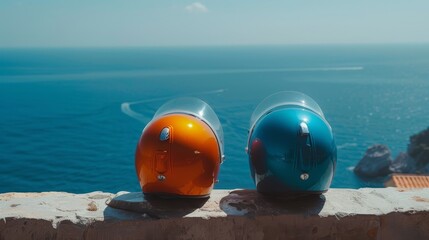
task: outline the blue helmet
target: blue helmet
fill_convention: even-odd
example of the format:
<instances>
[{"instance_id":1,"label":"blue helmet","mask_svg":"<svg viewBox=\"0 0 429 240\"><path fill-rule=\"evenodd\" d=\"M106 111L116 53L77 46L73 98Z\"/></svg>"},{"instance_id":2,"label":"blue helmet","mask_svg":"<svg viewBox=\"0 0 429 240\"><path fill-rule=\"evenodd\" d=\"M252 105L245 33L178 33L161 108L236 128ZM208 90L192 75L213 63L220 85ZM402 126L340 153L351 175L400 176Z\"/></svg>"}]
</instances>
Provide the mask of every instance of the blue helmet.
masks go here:
<instances>
[{"instance_id":1,"label":"blue helmet","mask_svg":"<svg viewBox=\"0 0 429 240\"><path fill-rule=\"evenodd\" d=\"M263 194L279 197L292 197L311 194L320 194L327 191L332 181L336 165L336 147L331 127L325 118L322 111L316 102L308 96L299 92L289 92L285 91L274 94L264 99L255 109L251 118L249 136L247 146L251 175L258 191Z\"/></svg>"}]
</instances>

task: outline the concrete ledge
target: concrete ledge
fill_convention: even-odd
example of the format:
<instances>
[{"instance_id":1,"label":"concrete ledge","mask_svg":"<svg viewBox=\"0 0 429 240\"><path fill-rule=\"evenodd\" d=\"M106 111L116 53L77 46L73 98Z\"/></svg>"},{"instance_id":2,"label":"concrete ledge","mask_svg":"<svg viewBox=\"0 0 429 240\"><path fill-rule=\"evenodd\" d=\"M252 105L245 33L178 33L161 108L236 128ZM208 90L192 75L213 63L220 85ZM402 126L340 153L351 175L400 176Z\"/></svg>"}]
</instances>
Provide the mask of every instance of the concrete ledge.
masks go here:
<instances>
[{"instance_id":1,"label":"concrete ledge","mask_svg":"<svg viewBox=\"0 0 429 240\"><path fill-rule=\"evenodd\" d=\"M145 200L141 193L121 192L115 195L110 193L96 192L85 194L74 194L58 192L30 193L10 193L0 194L0 239L154 239L306 239L329 239L333 238L348 239L429 239L429 189L404 190L393 188L383 188L377 189L366 188L357 190L347 189L330 189L326 194L316 197L291 200L278 200L268 199L250 190L215 190L209 199L191 200L165 200L155 199Z\"/></svg>"}]
</instances>

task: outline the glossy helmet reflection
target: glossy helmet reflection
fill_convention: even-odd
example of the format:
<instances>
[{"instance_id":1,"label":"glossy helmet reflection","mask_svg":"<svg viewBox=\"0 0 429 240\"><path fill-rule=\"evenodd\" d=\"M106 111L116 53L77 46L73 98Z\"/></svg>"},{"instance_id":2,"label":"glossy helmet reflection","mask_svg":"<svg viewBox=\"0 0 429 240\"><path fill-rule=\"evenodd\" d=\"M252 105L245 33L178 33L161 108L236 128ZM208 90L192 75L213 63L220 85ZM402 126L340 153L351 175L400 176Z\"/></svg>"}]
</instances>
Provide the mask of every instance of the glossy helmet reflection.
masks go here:
<instances>
[{"instance_id":1,"label":"glossy helmet reflection","mask_svg":"<svg viewBox=\"0 0 429 240\"><path fill-rule=\"evenodd\" d=\"M218 118L210 106L202 100L195 98L179 98L166 103L158 109L153 118L145 127L138 143L135 158L135 165L138 178L143 192L148 195L187 197L208 197L216 181L221 163L223 159L223 131Z\"/></svg>"},{"instance_id":2,"label":"glossy helmet reflection","mask_svg":"<svg viewBox=\"0 0 429 240\"><path fill-rule=\"evenodd\" d=\"M274 94L264 99L256 108L251 116L250 127L247 149L251 174L259 193L280 197L292 197L310 194L319 194L328 190L333 177L336 165L336 146L331 128L318 104L308 96L299 92L284 92Z\"/></svg>"}]
</instances>

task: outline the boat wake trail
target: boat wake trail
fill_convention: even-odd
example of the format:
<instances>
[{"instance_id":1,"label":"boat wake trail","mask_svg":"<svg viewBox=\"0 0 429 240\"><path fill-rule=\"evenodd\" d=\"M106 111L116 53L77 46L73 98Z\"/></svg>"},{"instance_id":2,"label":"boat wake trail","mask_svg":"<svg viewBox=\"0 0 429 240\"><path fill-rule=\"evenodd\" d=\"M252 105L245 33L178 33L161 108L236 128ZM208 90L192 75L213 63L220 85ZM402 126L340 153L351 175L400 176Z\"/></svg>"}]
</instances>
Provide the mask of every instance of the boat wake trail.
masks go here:
<instances>
[{"instance_id":1,"label":"boat wake trail","mask_svg":"<svg viewBox=\"0 0 429 240\"><path fill-rule=\"evenodd\" d=\"M199 92L183 95L170 96L155 98L148 99L130 102L123 102L121 105L121 111L128 116L137 120L144 123L148 121L148 117L135 111L131 108L132 105L143 104L152 103L150 102L164 101L170 99L174 97L195 96L218 94L222 93L226 91L226 89L218 89L216 90Z\"/></svg>"},{"instance_id":2,"label":"boat wake trail","mask_svg":"<svg viewBox=\"0 0 429 240\"><path fill-rule=\"evenodd\" d=\"M343 143L345 144L338 145L337 148L338 149L348 148L352 147L356 147L357 145L357 143Z\"/></svg>"}]
</instances>

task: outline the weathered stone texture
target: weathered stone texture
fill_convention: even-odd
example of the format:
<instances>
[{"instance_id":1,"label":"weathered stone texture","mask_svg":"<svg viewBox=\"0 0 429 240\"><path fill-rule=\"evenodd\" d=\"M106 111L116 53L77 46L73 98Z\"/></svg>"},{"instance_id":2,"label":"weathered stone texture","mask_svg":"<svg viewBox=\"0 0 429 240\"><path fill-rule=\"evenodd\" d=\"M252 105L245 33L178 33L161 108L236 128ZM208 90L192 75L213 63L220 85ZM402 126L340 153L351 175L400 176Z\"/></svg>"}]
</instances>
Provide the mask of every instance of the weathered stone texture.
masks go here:
<instances>
[{"instance_id":1,"label":"weathered stone texture","mask_svg":"<svg viewBox=\"0 0 429 240\"><path fill-rule=\"evenodd\" d=\"M133 193L121 192L116 195L99 192L84 194L75 194L54 192L42 193L0 193L0 239L271 239L425 239L429 239L429 189L404 190L393 188L367 189L332 189L320 197L304 198L288 200L278 200L268 199L251 190L214 190L210 199L200 200L145 199L141 193Z\"/></svg>"}]
</instances>

